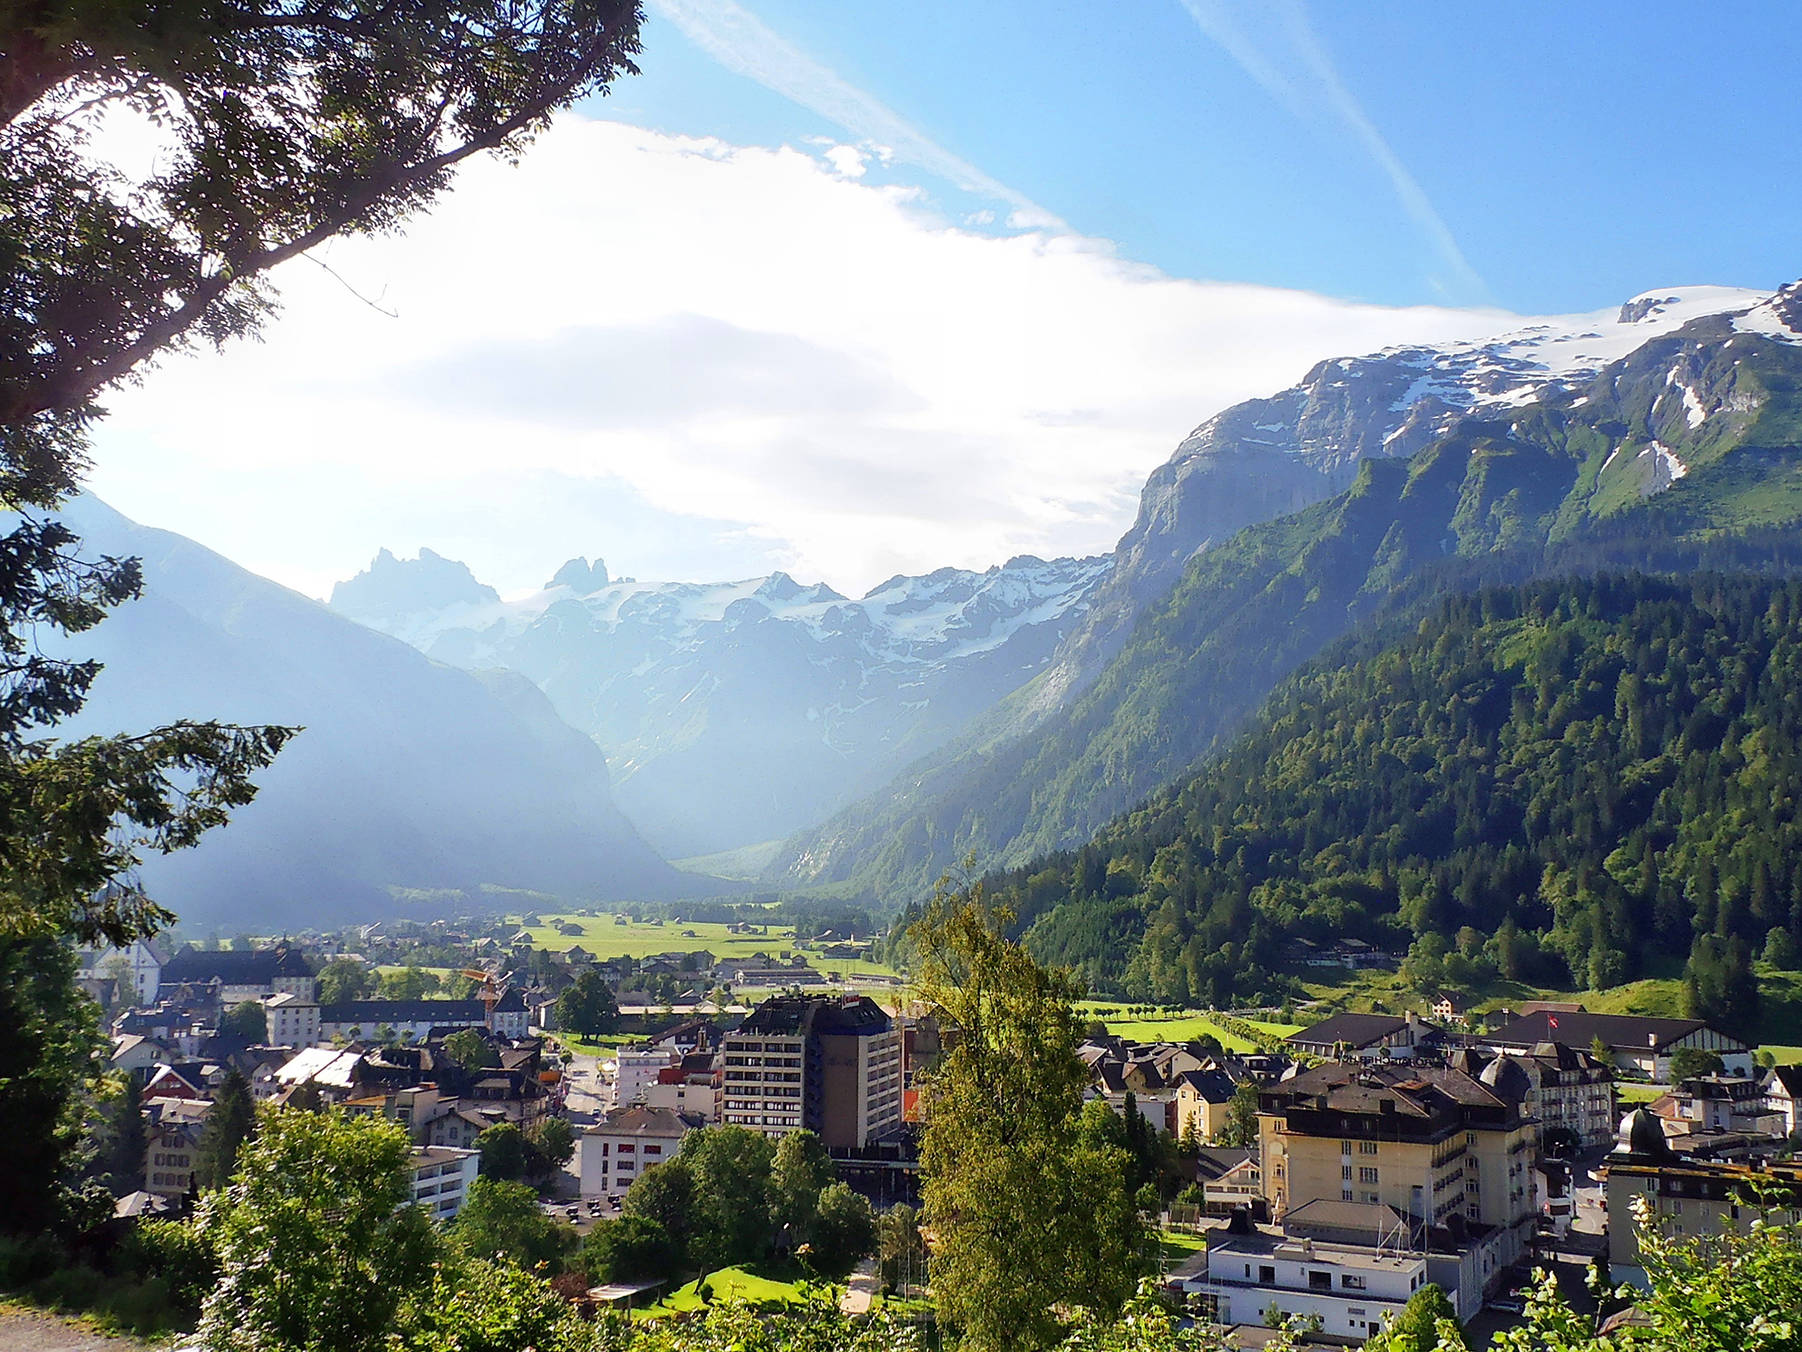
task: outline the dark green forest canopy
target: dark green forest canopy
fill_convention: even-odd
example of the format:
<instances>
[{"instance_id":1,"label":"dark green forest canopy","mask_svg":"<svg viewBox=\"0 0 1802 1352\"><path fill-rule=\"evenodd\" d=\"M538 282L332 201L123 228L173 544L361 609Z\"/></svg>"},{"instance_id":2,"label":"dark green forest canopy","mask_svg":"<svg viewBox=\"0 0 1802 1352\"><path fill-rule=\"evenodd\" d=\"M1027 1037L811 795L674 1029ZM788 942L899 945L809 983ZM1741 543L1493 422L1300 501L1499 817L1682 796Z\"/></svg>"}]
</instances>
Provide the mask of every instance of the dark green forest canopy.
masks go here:
<instances>
[{"instance_id":1,"label":"dark green forest canopy","mask_svg":"<svg viewBox=\"0 0 1802 1352\"><path fill-rule=\"evenodd\" d=\"M1297 935L1321 942L1352 935L1399 953L1422 935L1474 938L1500 975L1552 984L1611 985L1687 961L1694 1007L1730 1024L1746 1022L1749 961L1777 929L1802 942L1802 830L1794 811L1802 776L1802 580L1707 574L1678 579L1635 575L1541 582L1445 599L1399 643L1393 630L1342 643L1280 687L1247 732L1198 774L1113 822L1093 843L997 878L996 901L1014 907L1040 955L1076 967L1099 987L1164 1001L1221 1003L1270 991Z\"/></svg>"}]
</instances>

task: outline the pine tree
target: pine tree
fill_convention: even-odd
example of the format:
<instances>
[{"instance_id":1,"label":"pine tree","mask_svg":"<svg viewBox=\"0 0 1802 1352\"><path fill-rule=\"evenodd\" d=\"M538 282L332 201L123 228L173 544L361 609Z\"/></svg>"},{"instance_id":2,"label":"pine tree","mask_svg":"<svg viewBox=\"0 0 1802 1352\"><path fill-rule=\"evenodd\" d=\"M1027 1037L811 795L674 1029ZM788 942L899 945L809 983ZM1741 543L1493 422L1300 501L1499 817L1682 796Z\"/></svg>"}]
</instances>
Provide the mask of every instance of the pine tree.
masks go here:
<instances>
[{"instance_id":1,"label":"pine tree","mask_svg":"<svg viewBox=\"0 0 1802 1352\"><path fill-rule=\"evenodd\" d=\"M195 1178L198 1186L206 1190L225 1186L235 1173L240 1150L253 1136L256 1128L256 1116L248 1082L234 1067L225 1075L208 1114L196 1154Z\"/></svg>"}]
</instances>

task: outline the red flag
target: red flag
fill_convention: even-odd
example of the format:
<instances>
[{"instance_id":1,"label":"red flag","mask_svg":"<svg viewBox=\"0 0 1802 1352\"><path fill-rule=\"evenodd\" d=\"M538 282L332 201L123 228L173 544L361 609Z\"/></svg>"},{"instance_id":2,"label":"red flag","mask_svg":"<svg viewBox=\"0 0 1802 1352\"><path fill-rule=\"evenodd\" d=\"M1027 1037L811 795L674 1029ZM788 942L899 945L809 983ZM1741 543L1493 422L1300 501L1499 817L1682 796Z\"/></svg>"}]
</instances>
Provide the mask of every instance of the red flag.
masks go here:
<instances>
[{"instance_id":1,"label":"red flag","mask_svg":"<svg viewBox=\"0 0 1802 1352\"><path fill-rule=\"evenodd\" d=\"M1558 1023L1556 1015L1548 1015L1548 1029L1555 1029L1558 1027Z\"/></svg>"}]
</instances>

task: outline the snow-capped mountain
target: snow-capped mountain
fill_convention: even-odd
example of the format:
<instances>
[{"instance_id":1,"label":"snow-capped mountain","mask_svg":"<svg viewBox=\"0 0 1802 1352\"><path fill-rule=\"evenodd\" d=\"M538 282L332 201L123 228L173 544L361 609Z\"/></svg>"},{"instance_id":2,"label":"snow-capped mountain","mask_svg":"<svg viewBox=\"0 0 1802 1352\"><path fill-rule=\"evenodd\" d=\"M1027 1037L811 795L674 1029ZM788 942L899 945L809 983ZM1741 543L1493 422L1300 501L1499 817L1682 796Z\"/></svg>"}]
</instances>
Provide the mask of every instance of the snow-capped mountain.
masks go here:
<instances>
[{"instance_id":1,"label":"snow-capped mountain","mask_svg":"<svg viewBox=\"0 0 1802 1352\"><path fill-rule=\"evenodd\" d=\"M1197 427L1146 483L1137 520L1120 542L1118 584L1140 601L1161 594L1192 553L1249 525L1319 501L1347 487L1364 458L1410 456L1473 412L1517 407L1584 386L1602 367L1702 316L1744 311L1767 301L1766 293L1738 288L1699 286L1644 293L1612 311L1542 319L1483 340L1391 348L1375 354L1319 362L1295 387L1229 408Z\"/></svg>"},{"instance_id":2,"label":"snow-capped mountain","mask_svg":"<svg viewBox=\"0 0 1802 1352\"><path fill-rule=\"evenodd\" d=\"M508 667L536 681L565 720L589 733L609 755L616 796L653 844L673 856L689 856L769 840L806 825L932 749L1039 670L1084 608L1085 596L1111 566L1107 558L1042 560L1023 556L983 572L943 569L922 577L894 577L854 600L822 584L802 585L785 574L721 583L642 582L610 578L603 564L573 559L539 592L502 602L458 565L430 553L403 562L384 550L368 571L334 589L332 606L447 663L468 669ZM420 597L435 590L442 604L421 606ZM431 586L455 575L456 588Z\"/></svg>"},{"instance_id":3,"label":"snow-capped mountain","mask_svg":"<svg viewBox=\"0 0 1802 1352\"><path fill-rule=\"evenodd\" d=\"M765 875L772 883L852 883L900 899L966 852L1014 863L1073 843L1178 771L1223 728L1221 691L1238 690L1237 716L1268 688L1246 677L1257 652L1309 651L1310 633L1339 634L1355 615L1344 599L1330 615L1308 610L1312 597L1338 594L1309 568L1370 579L1366 605L1392 585L1406 532L1368 542L1380 560L1344 561L1351 525L1298 514L1345 493L1351 515L1364 505L1353 484L1396 479L1361 472L1364 462L1432 454L1469 426L1486 426L1503 441L1521 437L1532 406L1588 430L1544 447L1545 465L1486 508L1479 506L1500 481L1474 476L1461 536L1417 504L1397 503L1395 517L1429 532L1428 553L1501 549L1515 532L1530 538L1546 502L1569 505L1566 532L1703 476L1724 519L1740 525L1769 520L1789 500L1787 484L1752 511L1725 485L1734 472L1713 463L1744 443L1789 447L1788 423L1758 429L1774 398L1756 361L1742 370L1735 334L1802 342L1802 283L1775 293L1704 286L1647 292L1612 311L1527 322L1486 340L1406 347L1317 363L1295 387L1229 408L1198 426L1148 479L1136 518L1070 634L1041 673L947 746L907 768L880 791L786 842ZM1743 478L1763 489L1788 463L1776 453L1748 458ZM1208 553L1261 522L1271 526L1237 539L1231 561L1210 572ZM1283 561L1273 578L1258 570L1270 558ZM1769 377L1789 390L1787 368Z\"/></svg>"}]
</instances>

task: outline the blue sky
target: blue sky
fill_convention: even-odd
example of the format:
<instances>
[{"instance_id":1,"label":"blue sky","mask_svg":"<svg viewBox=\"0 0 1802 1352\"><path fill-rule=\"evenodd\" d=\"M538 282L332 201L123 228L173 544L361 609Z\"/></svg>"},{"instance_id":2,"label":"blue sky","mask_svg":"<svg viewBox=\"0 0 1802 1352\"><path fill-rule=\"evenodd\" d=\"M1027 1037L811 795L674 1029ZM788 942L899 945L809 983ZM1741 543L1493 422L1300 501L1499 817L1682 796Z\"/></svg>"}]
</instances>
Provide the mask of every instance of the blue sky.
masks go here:
<instances>
[{"instance_id":1,"label":"blue sky","mask_svg":"<svg viewBox=\"0 0 1802 1352\"><path fill-rule=\"evenodd\" d=\"M472 160L449 193L398 237L339 241L279 272L284 308L262 341L167 361L140 387L115 391L96 443L93 489L136 520L180 531L267 575L319 596L386 547L403 556L428 545L509 594L533 588L578 553L640 578L712 580L786 571L852 594L892 574L1108 550L1132 521L1143 480L1195 426L1228 405L1290 385L1318 360L1412 342L1484 337L1538 316L1594 311L1602 324L1632 295L1705 282L1769 290L1802 274L1802 137L1784 87L1802 55L1802 11L1790 6L1321 5L1153 0L1110 6L1001 0L833 5L781 0L648 0L641 74L555 124L515 165ZM141 129L116 141L121 163L154 152Z\"/></svg>"},{"instance_id":2,"label":"blue sky","mask_svg":"<svg viewBox=\"0 0 1802 1352\"><path fill-rule=\"evenodd\" d=\"M1593 309L1652 287L1707 281L1771 287L1802 274L1802 129L1784 84L1802 56L1802 11L1791 5L1311 5L1144 2L1110 7L1034 0L931 0L883 7L754 0L745 8L796 48L902 116L937 143L1091 235L1178 276L1266 283L1385 303L1490 303L1523 313ZM727 74L655 3L645 33L644 75L609 101L608 113L669 130L762 145L845 130L744 76ZM1296 29L1305 28L1354 105L1420 191L1469 265L1468 276L1452 266L1326 85ZM1233 30L1273 84L1260 84L1216 36Z\"/></svg>"}]
</instances>

